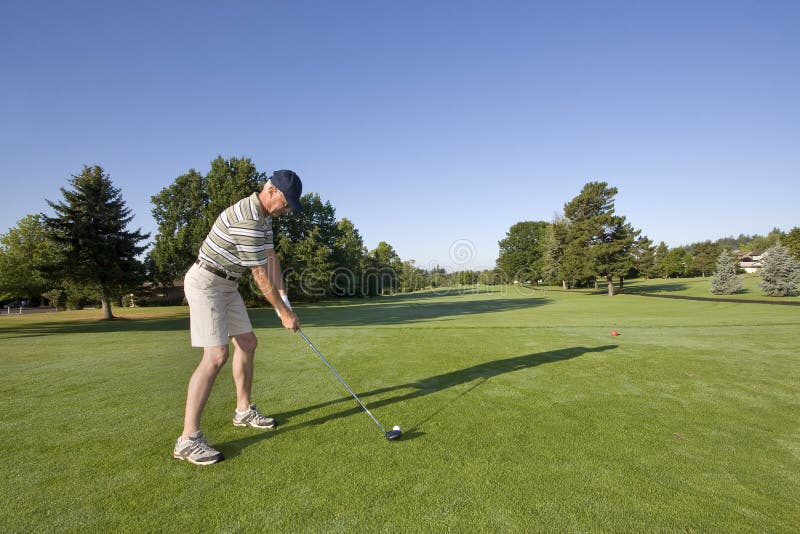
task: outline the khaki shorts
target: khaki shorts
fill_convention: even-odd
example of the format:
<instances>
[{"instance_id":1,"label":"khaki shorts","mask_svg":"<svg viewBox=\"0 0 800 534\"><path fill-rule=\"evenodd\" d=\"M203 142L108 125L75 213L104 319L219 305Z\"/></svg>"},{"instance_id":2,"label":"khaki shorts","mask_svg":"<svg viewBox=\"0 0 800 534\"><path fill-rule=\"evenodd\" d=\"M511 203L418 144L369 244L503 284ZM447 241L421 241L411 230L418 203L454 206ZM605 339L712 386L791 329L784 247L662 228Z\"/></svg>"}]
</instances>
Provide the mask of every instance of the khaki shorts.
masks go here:
<instances>
[{"instance_id":1,"label":"khaki shorts","mask_svg":"<svg viewBox=\"0 0 800 534\"><path fill-rule=\"evenodd\" d=\"M252 332L252 326L243 301L238 291L238 280L227 280L203 269L195 264L188 271L184 279L184 290L190 311L190 323L191 345L195 347L203 347L228 345L230 337L245 333Z\"/></svg>"}]
</instances>

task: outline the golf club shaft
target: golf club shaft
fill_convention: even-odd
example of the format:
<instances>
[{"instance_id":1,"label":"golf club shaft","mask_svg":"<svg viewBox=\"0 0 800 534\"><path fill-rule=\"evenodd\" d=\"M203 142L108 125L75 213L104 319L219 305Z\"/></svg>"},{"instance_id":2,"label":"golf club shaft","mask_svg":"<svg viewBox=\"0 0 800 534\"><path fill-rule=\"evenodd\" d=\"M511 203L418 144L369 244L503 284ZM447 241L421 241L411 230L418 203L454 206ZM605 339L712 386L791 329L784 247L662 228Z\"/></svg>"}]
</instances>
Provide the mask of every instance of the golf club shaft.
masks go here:
<instances>
[{"instance_id":1,"label":"golf club shaft","mask_svg":"<svg viewBox=\"0 0 800 534\"><path fill-rule=\"evenodd\" d=\"M318 349L312 343L302 330L298 330L300 335L340 382L381 430L386 435L386 431L384 427L363 403L332 365L328 361Z\"/></svg>"}]
</instances>

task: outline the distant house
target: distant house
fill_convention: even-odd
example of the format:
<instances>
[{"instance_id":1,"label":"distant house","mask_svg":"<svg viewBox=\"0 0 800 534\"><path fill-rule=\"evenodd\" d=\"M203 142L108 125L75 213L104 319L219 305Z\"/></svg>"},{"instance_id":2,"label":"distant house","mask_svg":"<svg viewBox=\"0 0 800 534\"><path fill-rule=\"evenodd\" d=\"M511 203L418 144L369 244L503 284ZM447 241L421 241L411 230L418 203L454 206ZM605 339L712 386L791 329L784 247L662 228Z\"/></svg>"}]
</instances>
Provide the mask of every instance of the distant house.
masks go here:
<instances>
[{"instance_id":1,"label":"distant house","mask_svg":"<svg viewBox=\"0 0 800 534\"><path fill-rule=\"evenodd\" d=\"M753 273L762 268L762 262L766 254L755 254L751 252L746 253L740 253L738 256L738 262L741 269L748 273Z\"/></svg>"}]
</instances>

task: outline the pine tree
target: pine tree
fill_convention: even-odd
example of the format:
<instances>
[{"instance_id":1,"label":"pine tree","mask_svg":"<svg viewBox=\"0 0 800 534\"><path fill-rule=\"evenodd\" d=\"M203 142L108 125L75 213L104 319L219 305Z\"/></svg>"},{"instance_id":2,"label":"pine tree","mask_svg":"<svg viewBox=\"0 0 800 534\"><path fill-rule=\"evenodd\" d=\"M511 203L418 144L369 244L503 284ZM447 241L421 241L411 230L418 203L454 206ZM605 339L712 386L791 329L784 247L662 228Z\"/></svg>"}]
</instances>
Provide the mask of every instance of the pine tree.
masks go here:
<instances>
[{"instance_id":1,"label":"pine tree","mask_svg":"<svg viewBox=\"0 0 800 534\"><path fill-rule=\"evenodd\" d=\"M720 255L717 261L716 272L711 281L711 292L714 294L721 294L725 295L738 293L743 290L742 282L736 274L737 264L736 258L726 249Z\"/></svg>"},{"instance_id":2,"label":"pine tree","mask_svg":"<svg viewBox=\"0 0 800 534\"><path fill-rule=\"evenodd\" d=\"M762 268L759 273L762 279L759 285L764 292L770 296L789 296L797 294L798 283L800 283L800 265L792 256L788 248L780 245L768 249L762 262Z\"/></svg>"},{"instance_id":3,"label":"pine tree","mask_svg":"<svg viewBox=\"0 0 800 534\"><path fill-rule=\"evenodd\" d=\"M51 271L58 274L67 282L97 293L100 297L104 318L112 319L111 300L138 285L143 279L144 267L137 257L147 247L139 247L138 243L150 236L139 231L130 232L125 229L134 217L122 198L120 190L114 187L110 179L100 166L84 167L82 173L69 180L74 190L60 189L66 202L46 202L57 212L55 217L45 217L50 238L65 250L63 256L51 266Z\"/></svg>"},{"instance_id":4,"label":"pine tree","mask_svg":"<svg viewBox=\"0 0 800 534\"><path fill-rule=\"evenodd\" d=\"M632 252L640 231L634 229L624 216L616 215L614 209L614 198L618 191L616 187L611 187L605 182L588 182L577 196L564 205L564 216L570 221L563 264L574 278L585 283L598 276L606 279L609 297L614 295L613 277L618 276L621 280L633 267Z\"/></svg>"},{"instance_id":5,"label":"pine tree","mask_svg":"<svg viewBox=\"0 0 800 534\"><path fill-rule=\"evenodd\" d=\"M332 252L332 261L335 267L334 273L331 283L331 293L338 296L354 296L358 294L358 289L362 276L361 263L366 251L361 235L353 223L346 217L336 223L337 235L334 242Z\"/></svg>"},{"instance_id":6,"label":"pine tree","mask_svg":"<svg viewBox=\"0 0 800 534\"><path fill-rule=\"evenodd\" d=\"M640 236L636 241L632 250L633 264L633 268L647 279L651 277L655 269L655 248L651 240L646 236Z\"/></svg>"},{"instance_id":7,"label":"pine tree","mask_svg":"<svg viewBox=\"0 0 800 534\"><path fill-rule=\"evenodd\" d=\"M656 248L654 255L654 261L653 270L654 276L659 276L663 278L668 278L668 272L665 264L665 260L669 253L668 247L662 240Z\"/></svg>"},{"instance_id":8,"label":"pine tree","mask_svg":"<svg viewBox=\"0 0 800 534\"><path fill-rule=\"evenodd\" d=\"M542 276L547 284L553 284L558 282L559 264L562 253L562 243L559 239L560 232L557 229L559 224L563 225L564 223L558 219L554 219L552 223L547 225L542 240L542 244L544 251L542 258Z\"/></svg>"},{"instance_id":9,"label":"pine tree","mask_svg":"<svg viewBox=\"0 0 800 534\"><path fill-rule=\"evenodd\" d=\"M704 277L713 272L714 266L720 254L720 246L709 241L704 242L698 243L691 246L691 254L693 258L693 267Z\"/></svg>"}]
</instances>

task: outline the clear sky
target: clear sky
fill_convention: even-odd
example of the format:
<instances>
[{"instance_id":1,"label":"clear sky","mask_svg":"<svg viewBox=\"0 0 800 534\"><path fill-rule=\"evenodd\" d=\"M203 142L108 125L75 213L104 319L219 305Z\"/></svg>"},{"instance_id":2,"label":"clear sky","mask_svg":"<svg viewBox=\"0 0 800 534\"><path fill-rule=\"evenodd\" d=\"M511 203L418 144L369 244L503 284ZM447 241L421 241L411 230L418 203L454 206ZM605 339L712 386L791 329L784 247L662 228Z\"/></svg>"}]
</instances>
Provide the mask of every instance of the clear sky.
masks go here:
<instances>
[{"instance_id":1,"label":"clear sky","mask_svg":"<svg viewBox=\"0 0 800 534\"><path fill-rule=\"evenodd\" d=\"M655 241L673 246L738 234L768 233L775 225L786 231L800 222L800 1L547 2L523 1L278 1L40 2L4 2L0 16L0 234L26 215L49 210L44 199L61 200L59 189L86 164L103 166L135 214L133 228L155 232L149 198L192 167L205 174L216 155L250 157L262 172L291 167L303 178L306 191L316 192L356 225L370 249L387 240L404 260L414 259L422 268L437 263L450 268L491 268L498 253L497 243L514 222L551 219L590 180L603 180L619 188L616 210Z\"/></svg>"}]
</instances>

